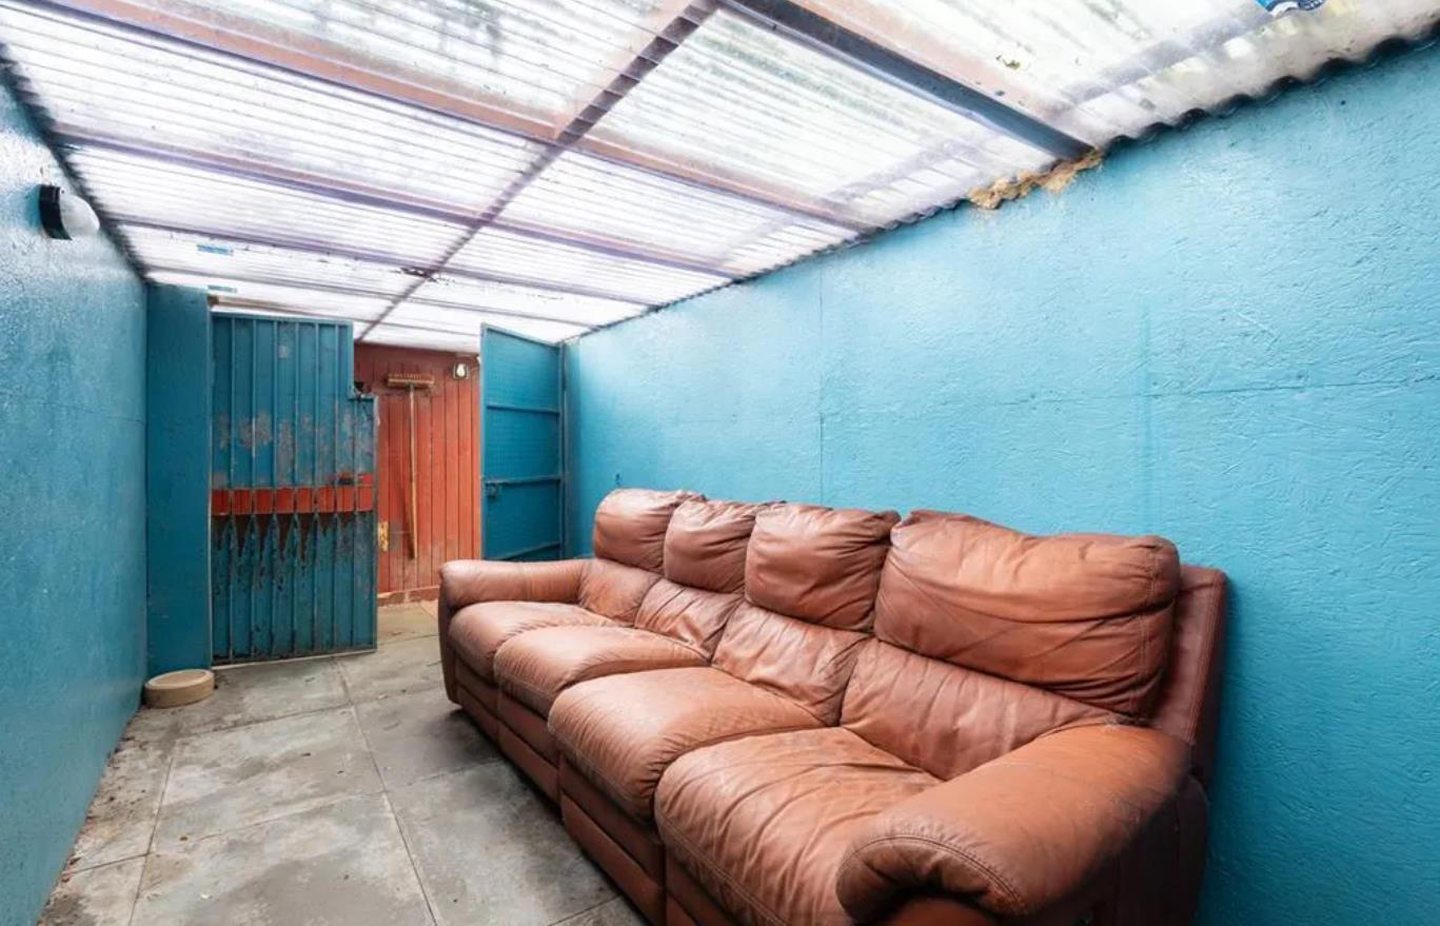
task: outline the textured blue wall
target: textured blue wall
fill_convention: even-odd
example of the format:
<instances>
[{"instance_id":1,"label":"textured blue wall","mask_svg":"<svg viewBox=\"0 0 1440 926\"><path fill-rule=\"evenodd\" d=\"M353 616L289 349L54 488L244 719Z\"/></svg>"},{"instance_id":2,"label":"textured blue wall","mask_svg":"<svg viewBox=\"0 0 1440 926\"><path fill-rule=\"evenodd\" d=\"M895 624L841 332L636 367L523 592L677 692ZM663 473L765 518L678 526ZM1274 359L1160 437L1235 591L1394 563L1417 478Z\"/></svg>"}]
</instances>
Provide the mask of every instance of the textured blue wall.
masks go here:
<instances>
[{"instance_id":1,"label":"textured blue wall","mask_svg":"<svg viewBox=\"0 0 1440 926\"><path fill-rule=\"evenodd\" d=\"M36 216L36 183L60 183L60 171L8 93L0 87L0 530L5 538L0 553L0 719L0 925L32 924L68 854L111 748L136 705L145 665L145 295L142 285L105 238L58 243L42 236Z\"/></svg>"},{"instance_id":2,"label":"textured blue wall","mask_svg":"<svg viewBox=\"0 0 1440 926\"><path fill-rule=\"evenodd\" d=\"M1428 50L1122 152L1058 197L1042 193L993 213L962 209L843 252L586 337L571 349L574 547L585 549L594 505L614 485L689 487L714 496L965 510L1029 530L1157 531L1175 539L1188 560L1224 567L1235 583L1211 861L1201 922L1212 925L1433 923L1440 900L1440 611L1440 169L1440 52Z\"/></svg>"},{"instance_id":3,"label":"textured blue wall","mask_svg":"<svg viewBox=\"0 0 1440 926\"><path fill-rule=\"evenodd\" d=\"M147 447L148 675L211 665L210 517L209 512L211 322L207 297L204 291L171 286L152 286L148 289L146 399Z\"/></svg>"}]
</instances>

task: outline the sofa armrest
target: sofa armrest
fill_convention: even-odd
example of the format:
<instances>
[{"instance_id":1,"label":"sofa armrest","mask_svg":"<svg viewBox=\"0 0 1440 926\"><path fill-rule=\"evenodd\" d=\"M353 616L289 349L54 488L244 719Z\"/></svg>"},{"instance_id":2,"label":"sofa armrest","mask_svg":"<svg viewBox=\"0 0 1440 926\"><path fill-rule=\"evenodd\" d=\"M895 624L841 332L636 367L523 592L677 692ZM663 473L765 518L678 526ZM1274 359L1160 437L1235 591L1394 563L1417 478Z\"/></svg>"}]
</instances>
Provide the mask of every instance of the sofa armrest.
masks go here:
<instances>
[{"instance_id":1,"label":"sofa armrest","mask_svg":"<svg viewBox=\"0 0 1440 926\"><path fill-rule=\"evenodd\" d=\"M837 875L837 893L850 915L867 922L914 893L959 895L990 912L1003 917L1031 915L1075 896L1122 854L1178 796L1187 775L1190 751L1184 742L1149 728L1093 725L1051 734L879 813L861 826Z\"/></svg>"},{"instance_id":2,"label":"sofa armrest","mask_svg":"<svg viewBox=\"0 0 1440 926\"><path fill-rule=\"evenodd\" d=\"M453 614L465 606L488 601L523 601L577 603L581 582L587 560L573 559L564 561L525 562L458 560L445 563L440 570L440 587L438 607L438 637L445 691L450 700L457 701L454 653L449 641L448 631Z\"/></svg>"}]
</instances>

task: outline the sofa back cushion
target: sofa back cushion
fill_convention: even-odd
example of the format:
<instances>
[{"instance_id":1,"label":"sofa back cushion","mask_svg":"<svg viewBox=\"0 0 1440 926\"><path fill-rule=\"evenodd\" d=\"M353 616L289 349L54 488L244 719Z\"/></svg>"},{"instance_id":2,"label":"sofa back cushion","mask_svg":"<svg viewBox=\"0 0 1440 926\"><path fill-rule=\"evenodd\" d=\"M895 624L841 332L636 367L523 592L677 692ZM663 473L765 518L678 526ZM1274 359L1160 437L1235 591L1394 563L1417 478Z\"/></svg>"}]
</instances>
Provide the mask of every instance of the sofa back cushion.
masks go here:
<instances>
[{"instance_id":1,"label":"sofa back cushion","mask_svg":"<svg viewBox=\"0 0 1440 926\"><path fill-rule=\"evenodd\" d=\"M1149 717L1169 655L1175 600L1179 590L1180 564L1175 547L1163 538L1085 534L1034 537L969 516L923 511L913 514L896 529L877 595L875 635L883 641L918 654L1032 686L1133 718Z\"/></svg>"},{"instance_id":2,"label":"sofa back cushion","mask_svg":"<svg viewBox=\"0 0 1440 926\"><path fill-rule=\"evenodd\" d=\"M1048 732L1073 726L1116 720L1114 713L1030 686L932 659L872 638L861 648L844 699L840 724L881 749L941 779L951 779L1015 749Z\"/></svg>"},{"instance_id":3,"label":"sofa back cushion","mask_svg":"<svg viewBox=\"0 0 1440 926\"><path fill-rule=\"evenodd\" d=\"M891 527L899 520L895 513L829 509L815 506L786 504L767 508L757 514L746 560L745 602L730 619L714 658L714 666L738 678L792 699L827 724L837 723L844 690L873 616L874 597Z\"/></svg>"},{"instance_id":4,"label":"sofa back cushion","mask_svg":"<svg viewBox=\"0 0 1440 926\"><path fill-rule=\"evenodd\" d=\"M616 489L607 494L598 507L594 518L593 541L594 556L658 573L662 570L665 537L673 513L683 502L702 497L687 491L662 491L639 489Z\"/></svg>"},{"instance_id":5,"label":"sofa back cushion","mask_svg":"<svg viewBox=\"0 0 1440 926\"><path fill-rule=\"evenodd\" d=\"M745 564L745 592L748 600L759 607L808 622L840 630L863 631L870 629L877 586L889 543L889 533L900 518L894 511L876 512L785 503L768 508L757 514Z\"/></svg>"},{"instance_id":6,"label":"sofa back cushion","mask_svg":"<svg viewBox=\"0 0 1440 926\"><path fill-rule=\"evenodd\" d=\"M746 555L756 516L766 506L747 503L691 499L679 505L670 519L664 541L664 575L673 583L719 593L740 593L744 585Z\"/></svg>"},{"instance_id":7,"label":"sofa back cushion","mask_svg":"<svg viewBox=\"0 0 1440 926\"><path fill-rule=\"evenodd\" d=\"M661 578L657 573L601 558L585 560L580 580L577 603L587 610L625 624L633 624L645 596Z\"/></svg>"},{"instance_id":8,"label":"sofa back cushion","mask_svg":"<svg viewBox=\"0 0 1440 926\"><path fill-rule=\"evenodd\" d=\"M722 634L743 598L740 594L715 592L680 584L661 577L649 590L640 606L635 622L636 627L663 635L691 647L708 660L713 656Z\"/></svg>"}]
</instances>

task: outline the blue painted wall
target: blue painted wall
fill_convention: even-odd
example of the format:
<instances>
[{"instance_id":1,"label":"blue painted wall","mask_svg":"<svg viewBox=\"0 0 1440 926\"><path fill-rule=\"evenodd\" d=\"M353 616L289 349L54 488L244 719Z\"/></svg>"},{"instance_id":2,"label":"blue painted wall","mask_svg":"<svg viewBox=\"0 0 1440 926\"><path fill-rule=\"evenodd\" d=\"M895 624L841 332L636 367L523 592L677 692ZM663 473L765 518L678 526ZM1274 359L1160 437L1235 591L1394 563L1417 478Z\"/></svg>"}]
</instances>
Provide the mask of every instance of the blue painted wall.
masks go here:
<instances>
[{"instance_id":1,"label":"blue painted wall","mask_svg":"<svg viewBox=\"0 0 1440 926\"><path fill-rule=\"evenodd\" d=\"M148 288L146 383L147 458L148 676L186 668L208 667L211 663L210 516L209 512L211 323L207 297L202 290L153 285Z\"/></svg>"},{"instance_id":2,"label":"blue painted wall","mask_svg":"<svg viewBox=\"0 0 1440 926\"><path fill-rule=\"evenodd\" d=\"M1118 153L1059 197L1041 193L992 214L965 208L808 264L583 338L570 349L573 547L586 550L594 505L614 485L688 487L720 497L965 510L1029 530L1158 531L1174 539L1189 560L1221 566L1234 578L1233 621L1209 875L1201 921L1209 926L1433 923L1440 894L1440 485L1440 51L1430 49Z\"/></svg>"},{"instance_id":3,"label":"blue painted wall","mask_svg":"<svg viewBox=\"0 0 1440 926\"><path fill-rule=\"evenodd\" d=\"M59 169L10 95L0 87L0 531L0 602L3 606L0 656L0 924L32 924L68 854L110 750L137 704L145 666L145 291L106 238L56 243L42 236L36 216L36 184L61 182Z\"/></svg>"}]
</instances>

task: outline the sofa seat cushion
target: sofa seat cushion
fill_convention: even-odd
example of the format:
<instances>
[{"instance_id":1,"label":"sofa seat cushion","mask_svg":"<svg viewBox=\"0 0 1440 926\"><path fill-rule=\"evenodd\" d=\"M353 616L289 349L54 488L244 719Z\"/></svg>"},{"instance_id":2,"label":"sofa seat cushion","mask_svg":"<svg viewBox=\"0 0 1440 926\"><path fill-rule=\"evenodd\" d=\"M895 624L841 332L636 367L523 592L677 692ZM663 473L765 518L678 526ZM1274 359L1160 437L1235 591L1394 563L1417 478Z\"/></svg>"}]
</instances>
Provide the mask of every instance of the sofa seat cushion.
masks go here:
<instances>
[{"instance_id":1,"label":"sofa seat cushion","mask_svg":"<svg viewBox=\"0 0 1440 926\"><path fill-rule=\"evenodd\" d=\"M556 697L571 685L594 678L643 670L705 665L707 660L700 652L665 636L645 630L621 626L567 626L539 629L516 636L501 647L495 658L494 669L500 689L543 716L548 714Z\"/></svg>"},{"instance_id":2,"label":"sofa seat cushion","mask_svg":"<svg viewBox=\"0 0 1440 926\"><path fill-rule=\"evenodd\" d=\"M448 632L450 643L473 672L487 682L494 682L493 659L502 645L521 633L542 628L565 626L614 626L614 621L573 604L517 601L496 601L473 604L459 610L452 618Z\"/></svg>"},{"instance_id":3,"label":"sofa seat cushion","mask_svg":"<svg viewBox=\"0 0 1440 926\"><path fill-rule=\"evenodd\" d=\"M549 726L567 760L638 821L653 820L653 795L662 774L671 763L692 749L749 735L819 727L814 716L788 699L706 666L612 675L578 684L561 693L551 708Z\"/></svg>"},{"instance_id":4,"label":"sofa seat cushion","mask_svg":"<svg viewBox=\"0 0 1440 926\"><path fill-rule=\"evenodd\" d=\"M836 876L858 825L902 800L941 784L940 780L873 746L845 729L824 728L735 740L688 753L671 765L661 780L654 803L664 847L722 904L744 922L783 924L851 924L836 894Z\"/></svg>"}]
</instances>

